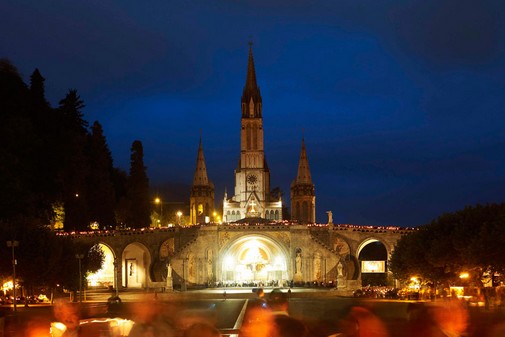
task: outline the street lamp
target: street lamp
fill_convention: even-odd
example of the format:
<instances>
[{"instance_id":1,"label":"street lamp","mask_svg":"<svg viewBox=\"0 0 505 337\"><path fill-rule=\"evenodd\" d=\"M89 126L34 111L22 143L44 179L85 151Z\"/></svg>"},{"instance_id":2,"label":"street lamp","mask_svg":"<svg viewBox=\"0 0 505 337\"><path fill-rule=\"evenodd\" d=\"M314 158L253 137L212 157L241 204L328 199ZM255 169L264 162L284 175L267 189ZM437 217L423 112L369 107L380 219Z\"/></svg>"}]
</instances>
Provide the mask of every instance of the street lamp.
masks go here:
<instances>
[{"instance_id":1,"label":"street lamp","mask_svg":"<svg viewBox=\"0 0 505 337\"><path fill-rule=\"evenodd\" d=\"M84 254L77 254L74 256L78 259L79 267L79 303L82 304L82 271L81 262L84 257Z\"/></svg>"},{"instance_id":2,"label":"street lamp","mask_svg":"<svg viewBox=\"0 0 505 337\"><path fill-rule=\"evenodd\" d=\"M182 212L180 211L179 210L176 214L178 218L178 224L180 227L181 223L181 220Z\"/></svg>"},{"instance_id":3,"label":"street lamp","mask_svg":"<svg viewBox=\"0 0 505 337\"><path fill-rule=\"evenodd\" d=\"M17 303L16 296L16 270L15 247L19 246L19 242L14 240L12 241L7 241L7 246L12 248L12 257L13 277L13 306L15 313L17 310L17 306L16 301Z\"/></svg>"},{"instance_id":4,"label":"street lamp","mask_svg":"<svg viewBox=\"0 0 505 337\"><path fill-rule=\"evenodd\" d=\"M114 263L114 276L115 290L115 294L116 300L119 299L119 289L118 280L118 261L116 256L114 259L113 265Z\"/></svg>"},{"instance_id":5,"label":"street lamp","mask_svg":"<svg viewBox=\"0 0 505 337\"><path fill-rule=\"evenodd\" d=\"M160 205L160 215L161 223L159 220L158 223L161 224L163 220L163 204L162 200L158 197L155 199L155 203Z\"/></svg>"}]
</instances>

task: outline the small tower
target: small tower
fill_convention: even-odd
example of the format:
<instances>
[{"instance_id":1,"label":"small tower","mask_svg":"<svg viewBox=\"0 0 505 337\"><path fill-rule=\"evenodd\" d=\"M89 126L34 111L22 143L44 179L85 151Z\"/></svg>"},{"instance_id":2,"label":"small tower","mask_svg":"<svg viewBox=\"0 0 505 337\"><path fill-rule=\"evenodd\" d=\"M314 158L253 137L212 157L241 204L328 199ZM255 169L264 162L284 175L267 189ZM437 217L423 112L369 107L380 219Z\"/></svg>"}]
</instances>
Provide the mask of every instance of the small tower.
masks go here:
<instances>
[{"instance_id":1,"label":"small tower","mask_svg":"<svg viewBox=\"0 0 505 337\"><path fill-rule=\"evenodd\" d=\"M195 224L204 223L210 220L214 209L214 184L208 179L201 138L200 140L197 158L193 182L190 193L190 223Z\"/></svg>"},{"instance_id":2,"label":"small tower","mask_svg":"<svg viewBox=\"0 0 505 337\"><path fill-rule=\"evenodd\" d=\"M291 185L291 206L292 220L296 220L300 223L315 223L315 187L312 181L303 137L302 139L302 145L297 176Z\"/></svg>"}]
</instances>

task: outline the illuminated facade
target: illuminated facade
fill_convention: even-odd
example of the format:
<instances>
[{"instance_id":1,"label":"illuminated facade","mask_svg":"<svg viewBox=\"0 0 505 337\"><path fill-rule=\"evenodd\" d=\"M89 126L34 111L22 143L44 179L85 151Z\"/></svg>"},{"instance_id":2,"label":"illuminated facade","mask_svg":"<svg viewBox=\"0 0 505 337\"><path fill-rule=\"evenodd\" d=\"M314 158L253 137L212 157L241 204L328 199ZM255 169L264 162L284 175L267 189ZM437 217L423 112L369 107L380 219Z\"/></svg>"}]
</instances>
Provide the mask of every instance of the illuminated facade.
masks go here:
<instances>
[{"instance_id":1,"label":"illuminated facade","mask_svg":"<svg viewBox=\"0 0 505 337\"><path fill-rule=\"evenodd\" d=\"M384 245L389 256L399 238L410 231L392 227L379 227L344 225L334 225L330 214L327 224L315 224L315 189L311 176L304 140L302 139L297 175L291 185L291 210L293 221L282 220L282 200L275 200L270 194L270 172L265 158L261 94L256 79L252 49L250 47L246 80L241 101L241 134L240 157L235 172L234 196L229 197L224 193L222 223L214 219L214 186L208 178L201 139L199 145L194 176L190 196L190 223L201 225L144 229L126 232L105 233L101 236L95 233L78 238L103 245L107 266L87 280L98 287L113 283L121 288L165 288L168 278L173 288L184 290L191 287L230 285L268 285L277 287L298 284L328 283L339 289L355 289L361 286L361 272L387 273L387 259L380 261L359 261L360 252L369 244L379 242ZM113 266L113 261L119 261Z\"/></svg>"},{"instance_id":2,"label":"illuminated facade","mask_svg":"<svg viewBox=\"0 0 505 337\"><path fill-rule=\"evenodd\" d=\"M241 137L240 158L235 173L235 183L234 196L229 198L225 192L223 203L223 222L232 222L246 218L263 218L269 220L282 220L282 200L273 198L270 194L270 173L265 156L264 147L264 139L262 109L262 100L259 88L257 84L252 49L250 46L246 81L241 100Z\"/></svg>"}]
</instances>

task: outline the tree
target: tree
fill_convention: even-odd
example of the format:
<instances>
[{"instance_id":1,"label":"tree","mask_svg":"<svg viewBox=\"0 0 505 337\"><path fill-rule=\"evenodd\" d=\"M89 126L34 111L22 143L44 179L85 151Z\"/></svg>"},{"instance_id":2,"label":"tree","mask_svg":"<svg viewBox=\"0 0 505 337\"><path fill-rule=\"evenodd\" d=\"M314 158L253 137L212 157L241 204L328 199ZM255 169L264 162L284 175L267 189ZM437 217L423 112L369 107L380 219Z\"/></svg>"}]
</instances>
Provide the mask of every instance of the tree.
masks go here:
<instances>
[{"instance_id":1,"label":"tree","mask_svg":"<svg viewBox=\"0 0 505 337\"><path fill-rule=\"evenodd\" d=\"M98 121L94 121L89 139L89 157L90 168L88 182L88 194L90 216L90 220L98 222L101 228L115 228L115 216L114 212L116 204L114 186L112 180L113 165L112 160L112 156L106 142L102 127Z\"/></svg>"},{"instance_id":2,"label":"tree","mask_svg":"<svg viewBox=\"0 0 505 337\"><path fill-rule=\"evenodd\" d=\"M87 141L88 137L87 124L82 118L82 114L81 110L84 106L84 104L75 90L69 90L66 96L59 103L58 112L61 119L61 143L57 145L61 147L61 157L60 161L61 169L59 177L61 192L61 198L64 204L65 212L65 230L86 230L90 222L87 191L88 192L87 180L89 173L89 159L87 151Z\"/></svg>"},{"instance_id":3,"label":"tree","mask_svg":"<svg viewBox=\"0 0 505 337\"><path fill-rule=\"evenodd\" d=\"M505 223L505 203L499 204L480 205L469 207L454 213L443 214L429 224L421 227L418 231L403 237L398 241L391 257L390 264L391 270L396 278L404 280L415 274L427 279L440 282L454 282L462 272L470 273L472 284L480 285L484 274L498 272L502 274L505 272L505 261L501 258L505 253L505 233L503 229L503 223Z\"/></svg>"},{"instance_id":4,"label":"tree","mask_svg":"<svg viewBox=\"0 0 505 337\"><path fill-rule=\"evenodd\" d=\"M131 152L131 163L127 191L127 202L130 212L130 213L127 219L127 225L135 228L148 227L150 223L150 213L151 205L149 195L149 183L143 159L143 148L142 144L138 139L132 143Z\"/></svg>"}]
</instances>

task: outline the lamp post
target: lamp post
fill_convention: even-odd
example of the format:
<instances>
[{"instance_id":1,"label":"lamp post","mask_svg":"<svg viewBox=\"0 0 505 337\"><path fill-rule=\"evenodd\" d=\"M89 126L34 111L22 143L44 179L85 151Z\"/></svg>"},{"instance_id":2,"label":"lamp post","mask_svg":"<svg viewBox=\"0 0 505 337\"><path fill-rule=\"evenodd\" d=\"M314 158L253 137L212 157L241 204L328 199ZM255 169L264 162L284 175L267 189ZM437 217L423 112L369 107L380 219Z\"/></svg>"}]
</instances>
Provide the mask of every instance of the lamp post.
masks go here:
<instances>
[{"instance_id":1,"label":"lamp post","mask_svg":"<svg viewBox=\"0 0 505 337\"><path fill-rule=\"evenodd\" d=\"M115 292L115 296L117 300L119 298L118 279L118 274L117 276L118 270L118 264L117 257L115 257L114 260L114 274Z\"/></svg>"},{"instance_id":2,"label":"lamp post","mask_svg":"<svg viewBox=\"0 0 505 337\"><path fill-rule=\"evenodd\" d=\"M155 203L160 205L160 219L159 223L161 226L163 219L163 204L162 200L158 197L155 199Z\"/></svg>"},{"instance_id":3,"label":"lamp post","mask_svg":"<svg viewBox=\"0 0 505 337\"><path fill-rule=\"evenodd\" d=\"M16 294L16 266L15 251L15 247L19 246L19 242L14 240L12 241L7 241L7 246L12 248L12 257L13 277L13 304L14 312L18 311L17 310L17 306L16 301L17 303Z\"/></svg>"},{"instance_id":4,"label":"lamp post","mask_svg":"<svg viewBox=\"0 0 505 337\"><path fill-rule=\"evenodd\" d=\"M81 306L82 304L82 266L81 262L84 257L84 254L77 254L74 256L78 259L79 269L79 302Z\"/></svg>"}]
</instances>

